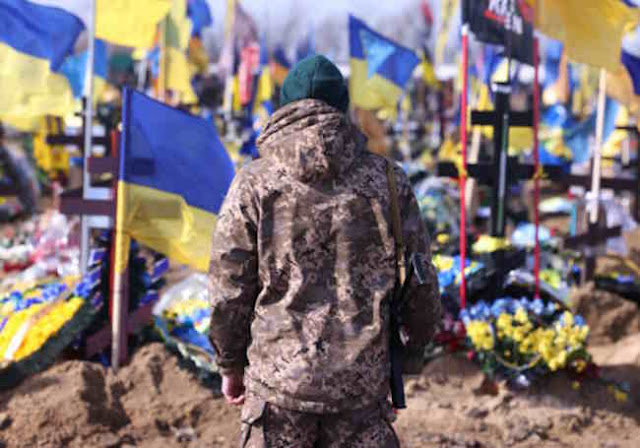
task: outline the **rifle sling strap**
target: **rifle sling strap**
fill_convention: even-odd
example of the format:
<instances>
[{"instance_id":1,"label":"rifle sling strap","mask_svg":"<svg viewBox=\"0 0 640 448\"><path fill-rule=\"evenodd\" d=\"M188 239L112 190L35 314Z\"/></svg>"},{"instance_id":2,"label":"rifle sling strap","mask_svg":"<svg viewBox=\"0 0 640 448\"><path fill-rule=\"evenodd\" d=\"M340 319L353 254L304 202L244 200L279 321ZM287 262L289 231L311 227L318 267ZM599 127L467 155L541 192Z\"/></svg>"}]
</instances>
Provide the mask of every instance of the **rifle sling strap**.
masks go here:
<instances>
[{"instance_id":1,"label":"rifle sling strap","mask_svg":"<svg viewBox=\"0 0 640 448\"><path fill-rule=\"evenodd\" d=\"M396 274L400 285L404 284L406 276L405 254L403 247L402 230L397 188L393 162L387 159L386 162L387 180L390 199L390 213L392 230L395 244Z\"/></svg>"}]
</instances>

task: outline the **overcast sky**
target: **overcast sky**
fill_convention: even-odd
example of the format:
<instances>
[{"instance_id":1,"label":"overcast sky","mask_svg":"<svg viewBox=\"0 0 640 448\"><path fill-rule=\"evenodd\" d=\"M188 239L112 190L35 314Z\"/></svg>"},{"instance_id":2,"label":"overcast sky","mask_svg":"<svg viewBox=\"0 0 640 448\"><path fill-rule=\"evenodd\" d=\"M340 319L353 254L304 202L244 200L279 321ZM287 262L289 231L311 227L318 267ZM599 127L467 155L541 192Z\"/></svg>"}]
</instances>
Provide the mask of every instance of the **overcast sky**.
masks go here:
<instances>
[{"instance_id":1,"label":"overcast sky","mask_svg":"<svg viewBox=\"0 0 640 448\"><path fill-rule=\"evenodd\" d=\"M421 0L240 0L243 7L257 22L261 33L265 33L270 45L282 44L291 56L295 48L296 43L302 40L312 26L315 31L316 50L338 60L344 60L347 56L347 17L350 13L364 20L377 30L411 47L416 47L417 43L416 36L423 24L420 8ZM208 0L214 19L214 26L205 37L205 44L211 48L217 47L221 41L226 11L227 0ZM436 13L438 0L431 0Z\"/></svg>"},{"instance_id":2,"label":"overcast sky","mask_svg":"<svg viewBox=\"0 0 640 448\"><path fill-rule=\"evenodd\" d=\"M329 15L337 16L342 15L346 18L346 14L350 12L366 20L374 20L396 12L406 6L419 5L420 0L287 0L240 0L244 8L258 21L262 24L266 22L273 23L279 23L286 22L290 13L298 13L302 11L304 15L301 20L319 21ZM223 26L227 0L208 0L210 4L218 26Z\"/></svg>"}]
</instances>

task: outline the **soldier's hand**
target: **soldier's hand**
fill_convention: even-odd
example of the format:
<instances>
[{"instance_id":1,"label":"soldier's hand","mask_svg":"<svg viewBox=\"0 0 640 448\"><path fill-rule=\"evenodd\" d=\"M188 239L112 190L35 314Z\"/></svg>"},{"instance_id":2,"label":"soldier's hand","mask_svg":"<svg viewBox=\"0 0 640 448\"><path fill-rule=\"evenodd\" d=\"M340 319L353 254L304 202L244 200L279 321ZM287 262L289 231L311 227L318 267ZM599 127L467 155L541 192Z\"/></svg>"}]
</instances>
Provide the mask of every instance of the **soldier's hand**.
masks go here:
<instances>
[{"instance_id":1,"label":"soldier's hand","mask_svg":"<svg viewBox=\"0 0 640 448\"><path fill-rule=\"evenodd\" d=\"M243 373L237 372L239 373L223 374L222 377L222 385L221 390L228 404L239 406L243 404L245 399L244 393L245 391L243 379Z\"/></svg>"}]
</instances>

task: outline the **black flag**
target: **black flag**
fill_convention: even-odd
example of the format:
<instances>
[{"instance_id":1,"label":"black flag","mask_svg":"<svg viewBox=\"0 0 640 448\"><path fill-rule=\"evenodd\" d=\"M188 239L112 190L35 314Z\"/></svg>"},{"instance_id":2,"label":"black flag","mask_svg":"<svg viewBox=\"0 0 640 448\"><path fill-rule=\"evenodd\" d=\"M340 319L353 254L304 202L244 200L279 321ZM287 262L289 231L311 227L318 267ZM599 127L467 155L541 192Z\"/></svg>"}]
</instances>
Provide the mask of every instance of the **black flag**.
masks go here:
<instances>
[{"instance_id":1,"label":"black flag","mask_svg":"<svg viewBox=\"0 0 640 448\"><path fill-rule=\"evenodd\" d=\"M478 40L486 43L507 46L507 38L511 38L511 56L521 62L531 65L533 64L533 12L530 6L526 4L526 0L463 0L462 11L463 23L467 23Z\"/></svg>"}]
</instances>

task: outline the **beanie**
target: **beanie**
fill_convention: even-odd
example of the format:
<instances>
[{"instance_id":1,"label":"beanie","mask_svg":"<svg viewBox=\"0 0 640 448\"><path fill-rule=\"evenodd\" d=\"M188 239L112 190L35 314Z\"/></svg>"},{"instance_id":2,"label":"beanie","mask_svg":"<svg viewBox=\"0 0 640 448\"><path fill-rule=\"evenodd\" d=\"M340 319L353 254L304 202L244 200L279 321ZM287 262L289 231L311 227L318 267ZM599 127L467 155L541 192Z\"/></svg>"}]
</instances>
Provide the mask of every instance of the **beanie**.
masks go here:
<instances>
[{"instance_id":1,"label":"beanie","mask_svg":"<svg viewBox=\"0 0 640 448\"><path fill-rule=\"evenodd\" d=\"M315 55L305 58L292 68L284 80L280 93L280 107L299 100L312 98L321 100L341 111L346 113L349 105L349 96L345 82L338 68L323 55Z\"/></svg>"}]
</instances>

